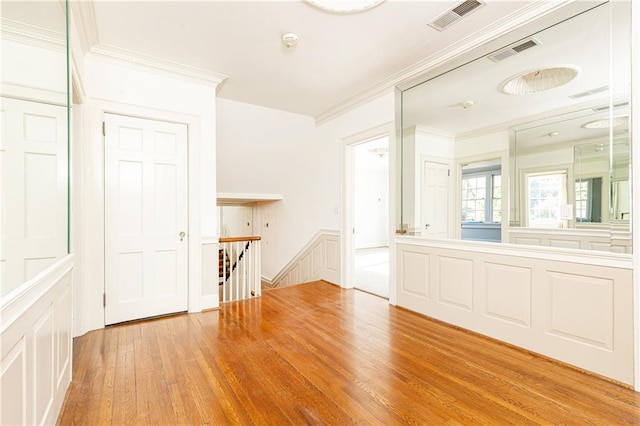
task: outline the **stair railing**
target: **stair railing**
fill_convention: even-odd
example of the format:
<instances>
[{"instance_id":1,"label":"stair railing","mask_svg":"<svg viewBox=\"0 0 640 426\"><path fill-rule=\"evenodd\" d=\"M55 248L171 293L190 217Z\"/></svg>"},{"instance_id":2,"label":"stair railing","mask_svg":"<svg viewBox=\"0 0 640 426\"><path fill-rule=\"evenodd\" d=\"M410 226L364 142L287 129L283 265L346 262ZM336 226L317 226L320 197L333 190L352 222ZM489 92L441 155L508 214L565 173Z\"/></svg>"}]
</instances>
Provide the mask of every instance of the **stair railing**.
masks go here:
<instances>
[{"instance_id":1,"label":"stair railing","mask_svg":"<svg viewBox=\"0 0 640 426\"><path fill-rule=\"evenodd\" d=\"M246 299L252 297L257 297L261 295L261 275L260 252L260 243L261 237L257 236L250 236L246 237L241 237L219 238L219 294L221 302L227 302Z\"/></svg>"}]
</instances>

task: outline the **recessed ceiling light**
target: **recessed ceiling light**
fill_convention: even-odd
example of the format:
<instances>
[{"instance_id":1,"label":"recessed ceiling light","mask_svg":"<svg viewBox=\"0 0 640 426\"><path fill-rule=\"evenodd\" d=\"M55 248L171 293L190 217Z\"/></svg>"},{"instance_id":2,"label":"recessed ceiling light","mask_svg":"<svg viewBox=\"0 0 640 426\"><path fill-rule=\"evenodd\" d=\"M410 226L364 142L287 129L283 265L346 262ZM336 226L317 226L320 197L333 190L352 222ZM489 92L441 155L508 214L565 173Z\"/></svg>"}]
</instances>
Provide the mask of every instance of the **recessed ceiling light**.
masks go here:
<instances>
[{"instance_id":1,"label":"recessed ceiling light","mask_svg":"<svg viewBox=\"0 0 640 426\"><path fill-rule=\"evenodd\" d=\"M510 78L501 85L501 91L507 94L522 95L536 93L563 86L577 77L580 71L577 66L569 65L564 65L524 72Z\"/></svg>"},{"instance_id":2,"label":"recessed ceiling light","mask_svg":"<svg viewBox=\"0 0 640 426\"><path fill-rule=\"evenodd\" d=\"M610 127L610 119L601 119L585 123L582 127L586 129L606 129ZM624 127L628 126L628 116L622 116L618 117L613 117L613 124L611 127L615 128Z\"/></svg>"},{"instance_id":3,"label":"recessed ceiling light","mask_svg":"<svg viewBox=\"0 0 640 426\"><path fill-rule=\"evenodd\" d=\"M386 0L302 0L306 3L325 11L338 14L349 14L362 12L374 8Z\"/></svg>"}]
</instances>

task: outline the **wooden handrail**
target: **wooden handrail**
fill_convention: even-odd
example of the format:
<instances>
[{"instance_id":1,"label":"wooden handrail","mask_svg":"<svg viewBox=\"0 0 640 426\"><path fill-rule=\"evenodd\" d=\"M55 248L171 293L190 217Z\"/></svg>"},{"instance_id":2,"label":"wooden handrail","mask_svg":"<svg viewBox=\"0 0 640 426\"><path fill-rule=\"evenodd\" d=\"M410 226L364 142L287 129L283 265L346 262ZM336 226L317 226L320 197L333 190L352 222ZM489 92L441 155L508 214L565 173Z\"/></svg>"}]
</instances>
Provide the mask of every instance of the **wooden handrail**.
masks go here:
<instances>
[{"instance_id":1,"label":"wooden handrail","mask_svg":"<svg viewBox=\"0 0 640 426\"><path fill-rule=\"evenodd\" d=\"M261 240L261 236L247 236L243 237L235 237L219 238L219 242L222 243L240 242L245 241L257 241Z\"/></svg>"}]
</instances>

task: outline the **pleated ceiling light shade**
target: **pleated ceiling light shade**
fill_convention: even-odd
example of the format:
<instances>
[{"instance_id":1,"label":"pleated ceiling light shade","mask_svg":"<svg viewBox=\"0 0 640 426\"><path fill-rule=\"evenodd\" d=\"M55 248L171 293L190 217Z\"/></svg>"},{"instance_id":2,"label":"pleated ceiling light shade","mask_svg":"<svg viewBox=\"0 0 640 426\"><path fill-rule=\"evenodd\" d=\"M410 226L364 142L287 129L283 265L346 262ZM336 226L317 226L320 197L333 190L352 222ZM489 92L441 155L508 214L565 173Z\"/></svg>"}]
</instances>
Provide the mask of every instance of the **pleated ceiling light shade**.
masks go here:
<instances>
[{"instance_id":1,"label":"pleated ceiling light shade","mask_svg":"<svg viewBox=\"0 0 640 426\"><path fill-rule=\"evenodd\" d=\"M568 83L578 76L579 72L578 67L562 65L533 71L529 71L512 77L502 84L501 89L505 94L522 95L536 93L559 87Z\"/></svg>"},{"instance_id":2,"label":"pleated ceiling light shade","mask_svg":"<svg viewBox=\"0 0 640 426\"><path fill-rule=\"evenodd\" d=\"M362 12L370 9L385 1L386 0L302 0L307 3L328 12L338 14L350 14Z\"/></svg>"}]
</instances>

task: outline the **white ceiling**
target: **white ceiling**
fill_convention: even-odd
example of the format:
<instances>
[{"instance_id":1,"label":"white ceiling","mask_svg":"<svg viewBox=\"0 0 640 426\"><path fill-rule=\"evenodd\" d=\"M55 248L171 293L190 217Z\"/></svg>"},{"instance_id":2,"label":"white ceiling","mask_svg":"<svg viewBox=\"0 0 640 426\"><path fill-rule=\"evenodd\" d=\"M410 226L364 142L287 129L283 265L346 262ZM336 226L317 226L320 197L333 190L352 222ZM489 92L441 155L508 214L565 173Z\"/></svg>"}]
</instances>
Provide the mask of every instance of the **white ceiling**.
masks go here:
<instances>
[{"instance_id":1,"label":"white ceiling","mask_svg":"<svg viewBox=\"0 0 640 426\"><path fill-rule=\"evenodd\" d=\"M443 12L459 4L463 0L387 0L375 8L361 13L341 15L325 12L301 0L223 1L214 0L174 1L71 0L73 11L82 10L75 18L88 42L87 50L115 49L199 69L228 77L218 92L220 97L317 117L345 101L363 94L404 74L405 70L501 19L505 19L536 2L526 0L498 1L488 0L486 5L469 14L442 33L426 25ZM15 1L3 0L0 12L3 18L63 33L62 0ZM284 32L295 32L299 37L299 46L288 50L279 39Z\"/></svg>"},{"instance_id":2,"label":"white ceiling","mask_svg":"<svg viewBox=\"0 0 640 426\"><path fill-rule=\"evenodd\" d=\"M441 33L426 24L444 11L461 2L444 0L428 1L400 1L388 0L376 8L359 14L337 15L324 12L299 0L279 1L118 1L98 0L93 2L98 44L119 48L229 76L219 91L220 97L312 116L316 116L396 75L421 60L476 32L497 20L528 6L531 1L491 1ZM299 45L294 49L287 49L281 44L280 37L284 32L296 32L299 37Z\"/></svg>"},{"instance_id":3,"label":"white ceiling","mask_svg":"<svg viewBox=\"0 0 640 426\"><path fill-rule=\"evenodd\" d=\"M453 136L464 137L510 126L563 110L567 112L589 107L606 105L611 98L615 100L628 99L630 87L629 58L630 49L628 8L628 4L618 2L612 16L607 4L533 35L541 44L497 63L483 57L411 89L403 93L404 127L420 126ZM608 117L609 112L605 111L596 116L594 111L589 109L589 116L585 113L556 117L544 126L537 125L525 126L530 130L518 132L520 144L537 146L574 140L587 140L608 135L609 129L593 130L581 127L586 122ZM500 87L509 78L520 73L566 64L576 66L580 69L579 75L567 85L538 93L525 95L509 95L501 92ZM568 96L609 85L610 90L577 99ZM615 115L629 114L627 107L615 110ZM475 104L466 110L461 104L469 99ZM557 137L547 137L550 132L558 132ZM611 15L615 20L614 26L610 26ZM497 40L496 46L505 46ZM476 58L472 53L467 60Z\"/></svg>"}]
</instances>

